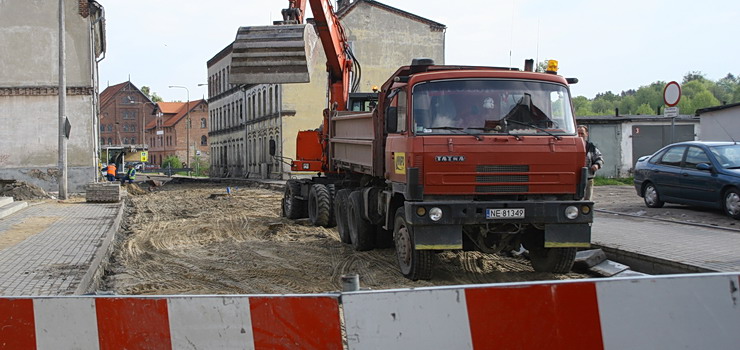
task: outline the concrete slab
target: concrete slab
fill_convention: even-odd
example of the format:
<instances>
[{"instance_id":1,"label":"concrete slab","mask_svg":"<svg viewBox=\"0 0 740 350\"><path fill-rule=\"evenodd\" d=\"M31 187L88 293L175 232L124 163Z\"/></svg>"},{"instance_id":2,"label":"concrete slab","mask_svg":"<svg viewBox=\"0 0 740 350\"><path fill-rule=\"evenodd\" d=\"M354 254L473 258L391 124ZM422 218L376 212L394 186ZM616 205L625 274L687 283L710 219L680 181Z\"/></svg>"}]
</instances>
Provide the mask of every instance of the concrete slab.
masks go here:
<instances>
[{"instance_id":1,"label":"concrete slab","mask_svg":"<svg viewBox=\"0 0 740 350\"><path fill-rule=\"evenodd\" d=\"M629 269L630 267L610 260L606 260L601 263L594 266L590 268L590 271L602 276L607 277L611 277L617 274Z\"/></svg>"},{"instance_id":2,"label":"concrete slab","mask_svg":"<svg viewBox=\"0 0 740 350\"><path fill-rule=\"evenodd\" d=\"M577 252L574 265L574 268L579 269L586 270L608 259L606 255L601 249L591 249Z\"/></svg>"},{"instance_id":3,"label":"concrete slab","mask_svg":"<svg viewBox=\"0 0 740 350\"><path fill-rule=\"evenodd\" d=\"M27 207L28 207L28 203L23 201L19 202L13 202L9 204L3 205L0 209L0 219L1 219L19 211Z\"/></svg>"},{"instance_id":4,"label":"concrete slab","mask_svg":"<svg viewBox=\"0 0 740 350\"><path fill-rule=\"evenodd\" d=\"M0 197L0 207L4 206L13 202L15 200L11 197Z\"/></svg>"}]
</instances>

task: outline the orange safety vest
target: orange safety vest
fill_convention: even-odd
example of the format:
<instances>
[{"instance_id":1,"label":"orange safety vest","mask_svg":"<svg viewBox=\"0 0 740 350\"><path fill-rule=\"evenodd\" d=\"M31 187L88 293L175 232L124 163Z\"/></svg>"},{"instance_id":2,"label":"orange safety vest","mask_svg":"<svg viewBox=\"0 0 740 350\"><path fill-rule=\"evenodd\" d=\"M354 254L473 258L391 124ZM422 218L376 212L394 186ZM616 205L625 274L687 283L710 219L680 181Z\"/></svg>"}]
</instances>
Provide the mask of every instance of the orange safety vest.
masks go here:
<instances>
[{"instance_id":1,"label":"orange safety vest","mask_svg":"<svg viewBox=\"0 0 740 350\"><path fill-rule=\"evenodd\" d=\"M111 164L112 165L108 165L107 170L107 174L110 175L116 175L116 169L115 165Z\"/></svg>"}]
</instances>

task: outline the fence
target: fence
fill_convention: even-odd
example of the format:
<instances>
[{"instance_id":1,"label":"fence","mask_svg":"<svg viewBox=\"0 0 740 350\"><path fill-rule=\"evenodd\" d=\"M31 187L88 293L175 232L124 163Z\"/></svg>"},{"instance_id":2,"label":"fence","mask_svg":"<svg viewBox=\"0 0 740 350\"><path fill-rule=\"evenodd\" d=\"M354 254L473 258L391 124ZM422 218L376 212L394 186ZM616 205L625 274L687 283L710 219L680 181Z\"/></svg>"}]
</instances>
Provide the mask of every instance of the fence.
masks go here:
<instances>
[{"instance_id":1,"label":"fence","mask_svg":"<svg viewBox=\"0 0 740 350\"><path fill-rule=\"evenodd\" d=\"M142 296L0 297L0 349L181 349L471 349L676 349L736 349L740 341L740 273L725 273L647 277L535 282L304 295L210 296Z\"/></svg>"}]
</instances>

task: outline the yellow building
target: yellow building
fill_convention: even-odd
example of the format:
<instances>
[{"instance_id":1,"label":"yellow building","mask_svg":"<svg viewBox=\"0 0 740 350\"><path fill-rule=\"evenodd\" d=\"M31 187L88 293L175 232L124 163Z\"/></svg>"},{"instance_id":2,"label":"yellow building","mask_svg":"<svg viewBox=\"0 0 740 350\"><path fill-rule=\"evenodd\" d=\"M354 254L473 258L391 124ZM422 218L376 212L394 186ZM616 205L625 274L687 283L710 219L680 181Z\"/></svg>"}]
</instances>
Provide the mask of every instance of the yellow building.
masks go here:
<instances>
[{"instance_id":1,"label":"yellow building","mask_svg":"<svg viewBox=\"0 0 740 350\"><path fill-rule=\"evenodd\" d=\"M321 124L323 111L327 106L327 86L326 59L318 37L308 36L312 48L310 66L311 82L298 84L262 84L249 86L229 84L229 77L232 46L228 46L208 61L209 87L209 108L211 152L211 175L221 177L250 177L284 179L291 177L289 161L295 158L297 133L301 130L317 129ZM362 68L359 92L371 92L372 87L382 85L389 76L401 66L410 64L412 59L421 57L432 58L438 64L444 64L445 32L446 27L442 24L375 1L358 0L352 1L338 1L339 7L336 12L344 27L353 52ZM276 150L275 157L269 155L271 143Z\"/></svg>"}]
</instances>

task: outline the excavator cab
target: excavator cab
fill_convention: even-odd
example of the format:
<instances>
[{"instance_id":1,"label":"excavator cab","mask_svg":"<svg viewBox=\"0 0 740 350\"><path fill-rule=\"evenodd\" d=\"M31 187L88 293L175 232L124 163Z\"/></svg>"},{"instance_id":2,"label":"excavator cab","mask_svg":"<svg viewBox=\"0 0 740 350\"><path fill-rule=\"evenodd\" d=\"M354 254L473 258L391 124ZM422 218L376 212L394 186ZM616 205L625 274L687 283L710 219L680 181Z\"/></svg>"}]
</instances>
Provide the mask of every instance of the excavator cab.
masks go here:
<instances>
[{"instance_id":1,"label":"excavator cab","mask_svg":"<svg viewBox=\"0 0 740 350\"><path fill-rule=\"evenodd\" d=\"M310 82L310 76L309 69L311 61L312 43L318 45L315 32L312 27L304 24L282 24L278 25L239 27L233 46L230 80L230 84L262 84L303 83Z\"/></svg>"}]
</instances>

